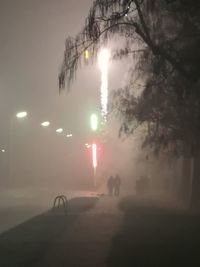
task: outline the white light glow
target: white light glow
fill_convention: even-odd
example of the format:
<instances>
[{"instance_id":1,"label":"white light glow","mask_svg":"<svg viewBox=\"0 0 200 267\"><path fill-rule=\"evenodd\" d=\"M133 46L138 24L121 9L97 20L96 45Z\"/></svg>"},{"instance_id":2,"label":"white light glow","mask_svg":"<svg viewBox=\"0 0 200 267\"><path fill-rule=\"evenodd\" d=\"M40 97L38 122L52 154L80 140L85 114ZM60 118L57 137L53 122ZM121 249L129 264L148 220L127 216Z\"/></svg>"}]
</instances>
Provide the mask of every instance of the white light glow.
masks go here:
<instances>
[{"instance_id":1,"label":"white light glow","mask_svg":"<svg viewBox=\"0 0 200 267\"><path fill-rule=\"evenodd\" d=\"M58 133L62 133L63 131L63 129L61 128L59 128L55 131Z\"/></svg>"},{"instance_id":2,"label":"white light glow","mask_svg":"<svg viewBox=\"0 0 200 267\"><path fill-rule=\"evenodd\" d=\"M91 129L94 131L96 131L98 126L98 118L96 114L92 114L90 118Z\"/></svg>"},{"instance_id":3,"label":"white light glow","mask_svg":"<svg viewBox=\"0 0 200 267\"><path fill-rule=\"evenodd\" d=\"M67 134L66 137L68 137L68 138L73 136L71 135L73 134Z\"/></svg>"},{"instance_id":4,"label":"white light glow","mask_svg":"<svg viewBox=\"0 0 200 267\"><path fill-rule=\"evenodd\" d=\"M1 152L5 153L5 149L2 149Z\"/></svg>"},{"instance_id":5,"label":"white light glow","mask_svg":"<svg viewBox=\"0 0 200 267\"><path fill-rule=\"evenodd\" d=\"M50 122L48 121L44 121L46 122L42 122L41 125L41 126L46 127L50 125Z\"/></svg>"},{"instance_id":6,"label":"white light glow","mask_svg":"<svg viewBox=\"0 0 200 267\"><path fill-rule=\"evenodd\" d=\"M102 49L99 54L98 59L99 65L101 72L101 107L102 117L104 121L106 121L107 113L108 95L108 64L110 55L108 50L106 49Z\"/></svg>"},{"instance_id":7,"label":"white light glow","mask_svg":"<svg viewBox=\"0 0 200 267\"><path fill-rule=\"evenodd\" d=\"M26 111L22 111L16 114L17 119L18 118L23 118L27 116L27 112Z\"/></svg>"}]
</instances>

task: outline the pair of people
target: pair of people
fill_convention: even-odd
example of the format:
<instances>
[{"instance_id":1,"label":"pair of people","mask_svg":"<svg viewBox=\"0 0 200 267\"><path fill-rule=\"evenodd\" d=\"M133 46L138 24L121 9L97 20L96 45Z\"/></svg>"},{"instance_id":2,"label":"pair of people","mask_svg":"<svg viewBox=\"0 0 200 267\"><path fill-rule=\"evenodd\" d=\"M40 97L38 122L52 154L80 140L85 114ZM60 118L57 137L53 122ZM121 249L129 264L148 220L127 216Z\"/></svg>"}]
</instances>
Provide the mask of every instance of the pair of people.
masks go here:
<instances>
[{"instance_id":1,"label":"pair of people","mask_svg":"<svg viewBox=\"0 0 200 267\"><path fill-rule=\"evenodd\" d=\"M119 175L114 176L116 177L110 176L107 183L108 191L109 195L113 196L112 195L114 194L115 196L119 196L120 192L121 180L119 176Z\"/></svg>"}]
</instances>

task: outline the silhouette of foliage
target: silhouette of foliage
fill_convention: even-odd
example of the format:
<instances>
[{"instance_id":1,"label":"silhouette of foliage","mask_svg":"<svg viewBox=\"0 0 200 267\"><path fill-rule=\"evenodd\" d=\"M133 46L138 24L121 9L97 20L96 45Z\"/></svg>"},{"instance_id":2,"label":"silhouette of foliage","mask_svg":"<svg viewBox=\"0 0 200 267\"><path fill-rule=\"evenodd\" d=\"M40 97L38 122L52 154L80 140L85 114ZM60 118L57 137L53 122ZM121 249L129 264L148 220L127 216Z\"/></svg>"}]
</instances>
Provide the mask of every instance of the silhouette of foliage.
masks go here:
<instances>
[{"instance_id":1,"label":"silhouette of foliage","mask_svg":"<svg viewBox=\"0 0 200 267\"><path fill-rule=\"evenodd\" d=\"M126 88L122 88L113 93L112 98L111 109L116 108L123 121L119 133L132 134L137 126L144 123L148 123L148 135L144 144L153 144L157 150L161 147L169 147L178 148L180 143L189 144L193 147L198 147L198 137L200 133L200 99L199 95L200 59L200 4L198 0L187 1L183 0L156 0L152 1L144 0L95 0L86 19L83 29L74 37L67 37L65 45L64 58L59 76L59 89L64 89L66 80L68 89L73 81L80 64L92 63L95 59L101 46L106 44L109 40L117 35L126 40L124 47L113 54L113 59L122 58L131 54L133 58L132 72L138 74L136 79L127 84ZM143 89L140 95L136 97L134 93L140 80L143 79ZM89 51L90 57L86 60L84 56L85 49ZM134 49L136 43L139 49Z\"/></svg>"}]
</instances>

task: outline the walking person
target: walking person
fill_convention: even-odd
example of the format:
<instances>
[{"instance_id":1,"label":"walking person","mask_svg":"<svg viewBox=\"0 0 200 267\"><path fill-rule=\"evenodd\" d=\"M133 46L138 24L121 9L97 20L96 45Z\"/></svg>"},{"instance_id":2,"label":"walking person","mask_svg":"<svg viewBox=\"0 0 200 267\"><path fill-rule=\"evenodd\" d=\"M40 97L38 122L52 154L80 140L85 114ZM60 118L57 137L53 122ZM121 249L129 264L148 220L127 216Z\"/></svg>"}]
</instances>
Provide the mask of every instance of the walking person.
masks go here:
<instances>
[{"instance_id":1,"label":"walking person","mask_svg":"<svg viewBox=\"0 0 200 267\"><path fill-rule=\"evenodd\" d=\"M121 180L118 174L115 176L114 183L114 194L115 196L119 196L120 194Z\"/></svg>"}]
</instances>

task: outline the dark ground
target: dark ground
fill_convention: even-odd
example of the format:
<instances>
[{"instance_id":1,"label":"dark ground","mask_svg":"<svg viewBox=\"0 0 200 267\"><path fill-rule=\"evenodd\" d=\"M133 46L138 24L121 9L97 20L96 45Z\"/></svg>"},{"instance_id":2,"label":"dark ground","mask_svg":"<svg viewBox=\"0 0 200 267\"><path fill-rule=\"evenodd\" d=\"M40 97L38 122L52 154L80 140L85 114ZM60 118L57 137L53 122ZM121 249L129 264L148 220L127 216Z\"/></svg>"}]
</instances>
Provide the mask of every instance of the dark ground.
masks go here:
<instances>
[{"instance_id":1,"label":"dark ground","mask_svg":"<svg viewBox=\"0 0 200 267\"><path fill-rule=\"evenodd\" d=\"M138 201L131 198L126 198L119 204L124 213L123 222L119 232L113 239L112 249L108 261L108 267L128 267L132 266L136 267L151 266L156 267L165 266L172 267L189 266L193 267L200 266L200 214L173 208L169 206L156 204L156 202Z\"/></svg>"},{"instance_id":2,"label":"dark ground","mask_svg":"<svg viewBox=\"0 0 200 267\"><path fill-rule=\"evenodd\" d=\"M57 240L68 230L69 226L75 222L82 212L84 212L90 209L96 204L97 198L95 197L82 197L70 200L69 205L69 216L65 216L62 211L58 211L58 209L55 213L47 212L46 214L42 214L27 221L7 231L0 235L0 267L27 267L38 266L44 257L48 252Z\"/></svg>"},{"instance_id":3,"label":"dark ground","mask_svg":"<svg viewBox=\"0 0 200 267\"><path fill-rule=\"evenodd\" d=\"M176 208L166 204L148 200L139 200L132 197L124 198L120 203L120 208L123 212L121 213L117 207L118 203L117 199L106 197L102 197L98 202L96 197L83 198L73 199L70 203L68 216L59 214L50 215L49 213L40 215L4 233L0 237L0 267L49 267L53 266L58 267L133 267L139 267L148 266L159 267L200 266L200 214Z\"/></svg>"}]
</instances>

